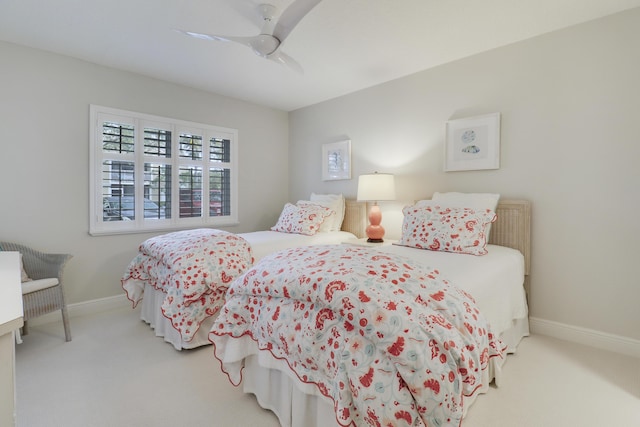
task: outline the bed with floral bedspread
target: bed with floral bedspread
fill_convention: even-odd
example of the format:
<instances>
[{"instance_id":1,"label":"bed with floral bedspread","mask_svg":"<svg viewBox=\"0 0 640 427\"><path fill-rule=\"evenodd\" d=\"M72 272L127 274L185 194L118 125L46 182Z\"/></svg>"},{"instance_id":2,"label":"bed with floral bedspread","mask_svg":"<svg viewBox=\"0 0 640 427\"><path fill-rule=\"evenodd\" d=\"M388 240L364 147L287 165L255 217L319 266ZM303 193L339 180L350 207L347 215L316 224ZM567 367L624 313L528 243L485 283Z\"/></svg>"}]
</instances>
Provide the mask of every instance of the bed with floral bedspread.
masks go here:
<instances>
[{"instance_id":1,"label":"bed with floral bedspread","mask_svg":"<svg viewBox=\"0 0 640 427\"><path fill-rule=\"evenodd\" d=\"M339 425L459 426L463 417L465 400L487 388L492 363L500 364L505 355L505 347L495 335L470 295L439 277L438 270L416 264L406 257L369 248L347 245L325 245L288 249L265 257L230 284L225 302L209 334L217 358L233 384L239 384L242 378L243 360L226 358L224 353L249 336L261 350L287 362L289 368L300 381L317 386L318 391L333 402L337 421Z\"/></svg>"},{"instance_id":2,"label":"bed with floral bedspread","mask_svg":"<svg viewBox=\"0 0 640 427\"><path fill-rule=\"evenodd\" d=\"M145 240L139 247L139 253L129 264L121 280L123 288L135 307L142 298L145 284L149 284L164 294L162 313L180 333L185 341L190 341L205 319L217 313L224 303L224 296L231 281L253 265L252 247L239 235L216 229L196 229L168 233Z\"/></svg>"}]
</instances>

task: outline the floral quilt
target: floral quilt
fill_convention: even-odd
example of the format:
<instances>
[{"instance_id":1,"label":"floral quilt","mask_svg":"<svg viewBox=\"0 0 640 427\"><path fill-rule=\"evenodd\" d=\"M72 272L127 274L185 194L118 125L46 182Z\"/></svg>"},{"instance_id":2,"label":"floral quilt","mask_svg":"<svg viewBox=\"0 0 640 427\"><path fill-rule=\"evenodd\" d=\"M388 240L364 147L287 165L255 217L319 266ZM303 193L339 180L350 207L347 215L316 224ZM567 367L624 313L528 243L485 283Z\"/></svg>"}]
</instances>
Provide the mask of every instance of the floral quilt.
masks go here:
<instances>
[{"instance_id":1,"label":"floral quilt","mask_svg":"<svg viewBox=\"0 0 640 427\"><path fill-rule=\"evenodd\" d=\"M415 265L407 258L369 248L346 245L325 245L288 249L265 257L231 284L224 305L209 334L215 354L232 383L237 384L241 381L241 364L224 362L225 348L232 345L235 338L250 336L261 350L270 351L274 357L284 359L301 381L316 384L320 393L333 399L337 420L341 425L414 426L460 426L463 414L463 396L473 396L485 384L490 358L504 357L505 347L493 334L471 296L439 277L439 271Z\"/></svg>"},{"instance_id":2,"label":"floral quilt","mask_svg":"<svg viewBox=\"0 0 640 427\"><path fill-rule=\"evenodd\" d=\"M164 315L181 334L183 340L190 341L205 319L217 313L224 303L224 296L230 283L253 264L252 250L248 242L235 234L216 229L196 229L169 233L148 239L139 246L139 253L130 263L121 280L123 288L135 307L142 298L145 284L149 284L166 295L161 309Z\"/></svg>"}]
</instances>

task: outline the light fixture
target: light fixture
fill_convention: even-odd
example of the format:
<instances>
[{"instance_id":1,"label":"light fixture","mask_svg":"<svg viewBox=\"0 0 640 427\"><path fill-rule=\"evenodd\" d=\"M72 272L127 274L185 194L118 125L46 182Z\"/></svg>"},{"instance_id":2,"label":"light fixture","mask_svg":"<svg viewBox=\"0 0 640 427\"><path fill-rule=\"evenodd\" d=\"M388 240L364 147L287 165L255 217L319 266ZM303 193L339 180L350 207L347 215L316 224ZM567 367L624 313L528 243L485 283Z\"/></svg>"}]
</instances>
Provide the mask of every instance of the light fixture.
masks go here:
<instances>
[{"instance_id":1,"label":"light fixture","mask_svg":"<svg viewBox=\"0 0 640 427\"><path fill-rule=\"evenodd\" d=\"M395 199L395 188L394 175L375 172L371 174L360 175L358 180L357 201L372 201L374 203L369 212L369 225L366 229L367 241L377 243L383 242L383 238L385 231L381 225L382 215L379 207L377 201L387 201Z\"/></svg>"}]
</instances>

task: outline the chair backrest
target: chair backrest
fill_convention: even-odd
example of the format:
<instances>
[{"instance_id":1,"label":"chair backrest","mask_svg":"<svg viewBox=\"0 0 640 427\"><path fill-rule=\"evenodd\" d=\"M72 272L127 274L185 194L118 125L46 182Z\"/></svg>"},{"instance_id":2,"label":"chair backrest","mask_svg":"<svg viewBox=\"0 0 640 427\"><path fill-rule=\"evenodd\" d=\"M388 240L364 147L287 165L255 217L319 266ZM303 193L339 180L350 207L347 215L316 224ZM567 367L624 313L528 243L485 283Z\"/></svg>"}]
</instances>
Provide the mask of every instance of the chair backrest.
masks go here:
<instances>
[{"instance_id":1,"label":"chair backrest","mask_svg":"<svg viewBox=\"0 0 640 427\"><path fill-rule=\"evenodd\" d=\"M65 264L73 256L68 254L51 254L38 251L27 246L11 242L0 242L0 248L5 251L16 251L21 253L24 269L31 279L57 278L62 284L62 276Z\"/></svg>"}]
</instances>

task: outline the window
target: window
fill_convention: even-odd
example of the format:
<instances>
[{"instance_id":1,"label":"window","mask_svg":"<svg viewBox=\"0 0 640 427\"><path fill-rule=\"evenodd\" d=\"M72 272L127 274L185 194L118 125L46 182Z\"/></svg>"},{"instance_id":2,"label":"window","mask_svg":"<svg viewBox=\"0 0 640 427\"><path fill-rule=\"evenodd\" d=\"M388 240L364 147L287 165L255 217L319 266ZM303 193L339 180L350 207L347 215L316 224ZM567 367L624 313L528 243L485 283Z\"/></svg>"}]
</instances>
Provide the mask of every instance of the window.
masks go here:
<instances>
[{"instance_id":1,"label":"window","mask_svg":"<svg viewBox=\"0 0 640 427\"><path fill-rule=\"evenodd\" d=\"M90 179L91 183L90 212L90 235L126 233L203 226L216 226L237 224L237 130L183 121L92 105L90 109L91 154Z\"/></svg>"}]
</instances>

